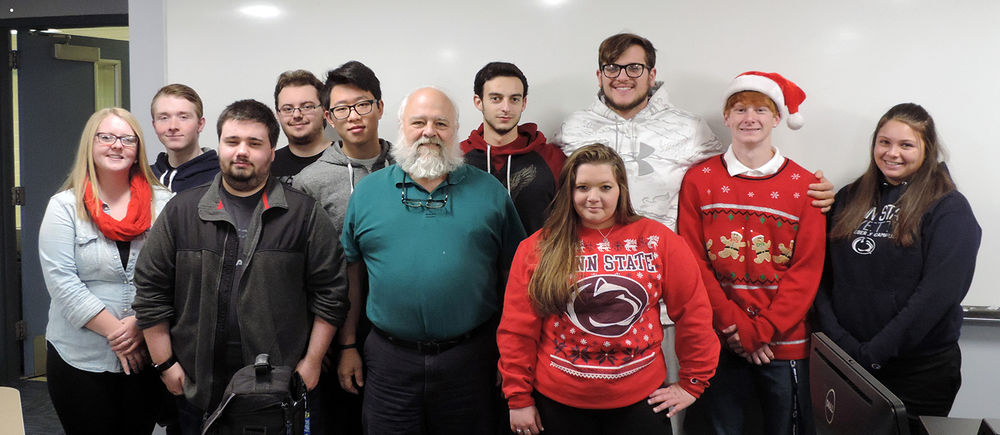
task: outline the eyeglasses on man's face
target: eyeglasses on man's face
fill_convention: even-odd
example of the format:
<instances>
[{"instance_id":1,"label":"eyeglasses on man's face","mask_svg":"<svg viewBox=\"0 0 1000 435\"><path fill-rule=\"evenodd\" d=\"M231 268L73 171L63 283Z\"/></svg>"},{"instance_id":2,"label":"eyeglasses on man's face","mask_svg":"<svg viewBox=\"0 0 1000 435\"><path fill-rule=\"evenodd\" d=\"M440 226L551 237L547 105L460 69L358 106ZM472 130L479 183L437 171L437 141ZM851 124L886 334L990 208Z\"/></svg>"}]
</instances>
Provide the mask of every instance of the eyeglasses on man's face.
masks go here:
<instances>
[{"instance_id":1,"label":"eyeglasses on man's face","mask_svg":"<svg viewBox=\"0 0 1000 435\"><path fill-rule=\"evenodd\" d=\"M430 198L424 199L412 199L408 198L406 185L404 184L401 190L401 203L407 208L412 208L439 209L444 207L447 203L448 199L448 192L446 189L444 199L434 199Z\"/></svg>"},{"instance_id":2,"label":"eyeglasses on man's face","mask_svg":"<svg viewBox=\"0 0 1000 435\"><path fill-rule=\"evenodd\" d=\"M371 113L376 102L377 101L373 99L361 101L352 105L338 105L329 109L329 112L334 119L342 120L348 118L352 109L360 116L366 115Z\"/></svg>"},{"instance_id":3,"label":"eyeglasses on man's face","mask_svg":"<svg viewBox=\"0 0 1000 435\"><path fill-rule=\"evenodd\" d=\"M125 135L119 136L109 133L98 132L94 135L98 143L105 146L112 146L117 141L119 141L123 147L133 148L137 146L139 141L138 137L134 135Z\"/></svg>"},{"instance_id":4,"label":"eyeglasses on man's face","mask_svg":"<svg viewBox=\"0 0 1000 435\"><path fill-rule=\"evenodd\" d=\"M308 103L299 107L295 107L288 105L280 107L279 110L280 113L285 116L292 116L295 111L299 111L303 115L310 114L320 107L315 104Z\"/></svg>"},{"instance_id":5,"label":"eyeglasses on man's face","mask_svg":"<svg viewBox=\"0 0 1000 435\"><path fill-rule=\"evenodd\" d=\"M622 70L625 70L627 76L631 78L639 78L648 67L641 63L632 63L625 65L610 63L601 66L601 70L604 76L610 79L614 79L619 77Z\"/></svg>"}]
</instances>

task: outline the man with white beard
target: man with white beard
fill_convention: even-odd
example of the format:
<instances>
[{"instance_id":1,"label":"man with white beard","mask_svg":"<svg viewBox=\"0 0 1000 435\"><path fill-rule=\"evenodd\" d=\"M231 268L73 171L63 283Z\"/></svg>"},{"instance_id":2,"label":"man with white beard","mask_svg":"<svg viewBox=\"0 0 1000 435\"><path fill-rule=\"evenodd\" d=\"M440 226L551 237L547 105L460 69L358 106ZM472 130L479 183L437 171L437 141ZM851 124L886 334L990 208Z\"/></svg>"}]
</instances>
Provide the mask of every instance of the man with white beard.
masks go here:
<instances>
[{"instance_id":1,"label":"man with white beard","mask_svg":"<svg viewBox=\"0 0 1000 435\"><path fill-rule=\"evenodd\" d=\"M436 88L420 88L404 98L399 112L400 134L391 152L397 163L363 178L356 186L346 212L342 240L348 262L349 279L356 280L367 265L369 287L366 312L373 326L365 345L365 363L368 367L362 417L366 433L391 434L447 434L488 433L496 427L492 397L497 361L495 334L503 285L518 243L524 238L524 231L508 193L493 176L464 164L456 138L459 117L453 100Z\"/></svg>"}]
</instances>

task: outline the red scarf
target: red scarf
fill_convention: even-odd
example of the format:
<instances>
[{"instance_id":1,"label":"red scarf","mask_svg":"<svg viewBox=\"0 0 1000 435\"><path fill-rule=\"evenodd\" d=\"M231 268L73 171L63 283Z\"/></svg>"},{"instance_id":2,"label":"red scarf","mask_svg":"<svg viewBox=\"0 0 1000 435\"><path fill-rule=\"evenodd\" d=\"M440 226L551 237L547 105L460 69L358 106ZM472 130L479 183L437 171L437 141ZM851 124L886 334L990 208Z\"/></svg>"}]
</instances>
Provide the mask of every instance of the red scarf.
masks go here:
<instances>
[{"instance_id":1,"label":"red scarf","mask_svg":"<svg viewBox=\"0 0 1000 435\"><path fill-rule=\"evenodd\" d=\"M126 215L121 221L116 220L108 214L103 211L102 202L94 196L89 178L84 179L85 189L84 203L98 229L108 238L116 241L129 242L150 228L152 219L151 200L152 192L147 180L139 170L133 170L130 174L130 198Z\"/></svg>"}]
</instances>

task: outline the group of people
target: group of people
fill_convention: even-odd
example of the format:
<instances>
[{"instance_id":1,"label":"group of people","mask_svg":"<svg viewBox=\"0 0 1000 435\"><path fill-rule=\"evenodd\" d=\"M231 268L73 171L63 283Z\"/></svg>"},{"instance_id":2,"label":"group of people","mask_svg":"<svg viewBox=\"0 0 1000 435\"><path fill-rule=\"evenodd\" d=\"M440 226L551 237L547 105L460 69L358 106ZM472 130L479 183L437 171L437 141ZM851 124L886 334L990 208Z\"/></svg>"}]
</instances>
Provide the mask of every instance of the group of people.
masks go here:
<instances>
[{"instance_id":1,"label":"group of people","mask_svg":"<svg viewBox=\"0 0 1000 435\"><path fill-rule=\"evenodd\" d=\"M456 102L437 87L417 88L402 100L395 144L377 135L384 107L379 80L370 68L354 60L329 71L324 82L302 69L280 75L273 107L246 99L229 104L217 118L218 150L198 145L206 120L196 91L179 83L163 87L150 103L154 129L166 150L149 166L143 133L133 115L120 108L98 110L84 127L75 164L61 192L51 198L42 224L39 253L51 301L47 331L49 391L66 433L149 433L158 420L172 433L199 434L204 416L217 407L234 372L266 352L274 364L294 367L308 389L310 432L386 434L662 434L671 431L671 419L701 398L716 434L741 434L747 397L759 397L766 433L811 433L807 359L810 332L824 331L902 399L912 415L947 415L959 388L961 301L970 286L981 232L969 205L950 180L931 116L917 104L897 104L876 124L866 173L834 195L832 184L781 155L770 134L782 121L797 130L805 92L779 74L753 71L738 75L726 90L722 114L733 140L726 148L699 118L670 104L656 75L654 46L643 37L623 32L601 42L596 75L601 87L591 108L570 115L551 143L533 123L519 124L527 99L528 79L510 62L489 62L475 76L473 102L484 117L461 143ZM337 142L323 138L327 122L339 133ZM279 129L289 144L277 149Z\"/></svg>"}]
</instances>

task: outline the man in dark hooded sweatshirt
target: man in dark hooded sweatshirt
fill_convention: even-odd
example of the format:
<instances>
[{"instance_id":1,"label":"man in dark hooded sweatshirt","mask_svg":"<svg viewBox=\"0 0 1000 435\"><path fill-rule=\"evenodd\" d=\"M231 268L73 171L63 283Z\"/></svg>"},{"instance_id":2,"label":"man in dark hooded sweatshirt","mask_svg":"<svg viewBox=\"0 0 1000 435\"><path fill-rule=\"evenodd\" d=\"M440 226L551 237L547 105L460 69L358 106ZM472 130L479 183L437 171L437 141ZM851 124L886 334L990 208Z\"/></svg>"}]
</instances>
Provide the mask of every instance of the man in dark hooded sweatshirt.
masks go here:
<instances>
[{"instance_id":1,"label":"man in dark hooded sweatshirt","mask_svg":"<svg viewBox=\"0 0 1000 435\"><path fill-rule=\"evenodd\" d=\"M199 136L205 124L202 99L191 87L181 84L171 84L161 88L155 95L151 103L151 111L153 126L157 136L165 148L165 152L160 152L151 167L154 174L163 185L175 193L213 181L220 169L217 152L213 149L199 147Z\"/></svg>"},{"instance_id":2,"label":"man in dark hooded sweatshirt","mask_svg":"<svg viewBox=\"0 0 1000 435\"><path fill-rule=\"evenodd\" d=\"M563 152L549 143L534 123L518 124L526 103L528 85L525 76L517 66L504 62L490 62L477 73L474 83L474 104L483 114L483 122L461 145L466 163L493 174L507 189L528 235L541 228L548 213L548 207L556 191L556 181L565 159Z\"/></svg>"}]
</instances>

